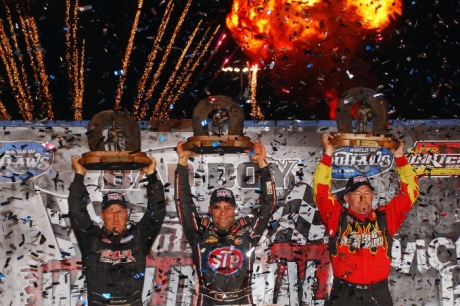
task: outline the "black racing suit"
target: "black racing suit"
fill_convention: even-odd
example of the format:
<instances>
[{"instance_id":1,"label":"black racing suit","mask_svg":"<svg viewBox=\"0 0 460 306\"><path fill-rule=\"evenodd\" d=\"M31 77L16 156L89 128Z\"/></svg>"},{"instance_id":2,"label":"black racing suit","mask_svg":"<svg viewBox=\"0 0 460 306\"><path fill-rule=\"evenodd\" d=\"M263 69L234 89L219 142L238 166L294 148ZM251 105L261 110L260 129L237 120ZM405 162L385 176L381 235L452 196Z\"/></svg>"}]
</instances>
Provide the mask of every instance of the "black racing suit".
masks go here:
<instances>
[{"instance_id":1,"label":"black racing suit","mask_svg":"<svg viewBox=\"0 0 460 306\"><path fill-rule=\"evenodd\" d=\"M93 224L86 207L90 201L87 190L84 184L84 176L76 173L73 182L70 186L69 205L69 213L72 227L74 231L81 251L87 287L87 297L89 305L142 305L142 294L147 255L151 246L159 232L166 213L166 204L164 194L164 189L155 172L147 177L148 183L146 187L148 200L147 210L138 224L129 221L126 228L122 233L117 234Z\"/></svg>"},{"instance_id":2,"label":"black racing suit","mask_svg":"<svg viewBox=\"0 0 460 306\"><path fill-rule=\"evenodd\" d=\"M227 230L220 230L215 227L209 217L198 214L193 201L188 176L188 170L186 166L178 164L175 174L175 192L176 206L186 238L191 246L194 265L195 265L199 283L199 291L197 305L219 305L242 304L252 304L251 283L253 262L255 258L254 251L264 231L276 204L276 196L274 180L268 166L261 169L256 173L260 180L260 198L253 211L253 217L244 217L236 220L233 226Z\"/></svg>"}]
</instances>

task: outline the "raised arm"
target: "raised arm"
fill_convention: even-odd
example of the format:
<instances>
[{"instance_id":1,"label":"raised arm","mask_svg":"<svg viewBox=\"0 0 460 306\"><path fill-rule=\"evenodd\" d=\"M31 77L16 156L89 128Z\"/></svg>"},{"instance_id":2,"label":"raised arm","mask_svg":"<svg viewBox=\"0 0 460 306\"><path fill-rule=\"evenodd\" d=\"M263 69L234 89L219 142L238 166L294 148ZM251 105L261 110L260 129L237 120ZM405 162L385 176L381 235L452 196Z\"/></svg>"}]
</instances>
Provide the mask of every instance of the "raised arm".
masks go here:
<instances>
[{"instance_id":1,"label":"raised arm","mask_svg":"<svg viewBox=\"0 0 460 306\"><path fill-rule=\"evenodd\" d=\"M149 249L159 233L166 214L166 204L163 183L157 178L156 163L156 159L150 156L151 164L141 169L141 171L145 173L147 182L146 188L147 200L147 208L146 212L138 224L138 228L140 235L142 245Z\"/></svg>"},{"instance_id":2,"label":"raised arm","mask_svg":"<svg viewBox=\"0 0 460 306\"><path fill-rule=\"evenodd\" d=\"M194 155L194 153L188 150L183 149L184 142L178 142L177 146L178 162L175 174L175 193L176 209L183 228L184 235L190 244L194 243L196 240L196 235L200 222L200 217L194 204L189 181L187 162L189 157Z\"/></svg>"},{"instance_id":3,"label":"raised arm","mask_svg":"<svg viewBox=\"0 0 460 306\"><path fill-rule=\"evenodd\" d=\"M255 217L253 221L253 230L251 237L258 241L263 233L276 206L277 201L274 178L266 161L266 150L263 143L255 142L253 151L249 154L251 160L256 162L260 170L255 174L260 180L260 196L257 205L257 209L253 213Z\"/></svg>"},{"instance_id":4,"label":"raised arm","mask_svg":"<svg viewBox=\"0 0 460 306\"><path fill-rule=\"evenodd\" d=\"M392 237L396 232L407 216L409 212L419 195L419 186L416 174L412 167L408 162L404 154L404 146L403 142L400 142L400 146L393 153L393 154L397 168L396 168L400 181L400 187L397 194L388 204L385 208L388 226L388 231Z\"/></svg>"},{"instance_id":5,"label":"raised arm","mask_svg":"<svg viewBox=\"0 0 460 306\"><path fill-rule=\"evenodd\" d=\"M334 148L329 139L334 136L327 134L322 135L322 145L324 149L324 153L315 170L313 178L313 187L314 199L318 206L318 209L323 223L325 223L328 235L331 236L335 235L338 224L338 219L339 215L342 210L342 207L338 201L330 191L332 178L332 159Z\"/></svg>"},{"instance_id":6,"label":"raised arm","mask_svg":"<svg viewBox=\"0 0 460 306\"><path fill-rule=\"evenodd\" d=\"M89 194L88 194L86 186L84 184L84 178L87 170L79 163L80 157L74 157L72 161L72 167L75 172L74 180L69 187L69 191L70 191L68 200L69 210L69 215L72 228L81 247L86 248L85 243L85 238L87 231L93 227L93 223L87 210L87 206L90 202Z\"/></svg>"}]
</instances>

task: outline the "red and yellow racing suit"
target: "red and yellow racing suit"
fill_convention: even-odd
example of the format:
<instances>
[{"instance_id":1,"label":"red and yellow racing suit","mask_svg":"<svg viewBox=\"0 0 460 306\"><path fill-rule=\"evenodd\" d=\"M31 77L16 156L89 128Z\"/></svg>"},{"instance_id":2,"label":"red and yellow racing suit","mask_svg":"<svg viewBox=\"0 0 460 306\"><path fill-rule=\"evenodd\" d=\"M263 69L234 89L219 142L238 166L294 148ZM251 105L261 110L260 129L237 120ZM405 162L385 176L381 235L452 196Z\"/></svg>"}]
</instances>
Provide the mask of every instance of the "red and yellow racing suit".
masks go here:
<instances>
[{"instance_id":1,"label":"red and yellow racing suit","mask_svg":"<svg viewBox=\"0 0 460 306\"><path fill-rule=\"evenodd\" d=\"M416 174L404 156L395 159L401 185L396 196L386 205L371 211L365 215L357 213L343 207L330 191L332 176L332 157L325 154L319 163L314 174L314 198L318 206L321 218L325 224L327 233L329 237L329 247L334 277L339 278L354 284L374 284L387 279L390 273L391 253L392 240L396 232L407 216L419 193L419 188Z\"/></svg>"}]
</instances>

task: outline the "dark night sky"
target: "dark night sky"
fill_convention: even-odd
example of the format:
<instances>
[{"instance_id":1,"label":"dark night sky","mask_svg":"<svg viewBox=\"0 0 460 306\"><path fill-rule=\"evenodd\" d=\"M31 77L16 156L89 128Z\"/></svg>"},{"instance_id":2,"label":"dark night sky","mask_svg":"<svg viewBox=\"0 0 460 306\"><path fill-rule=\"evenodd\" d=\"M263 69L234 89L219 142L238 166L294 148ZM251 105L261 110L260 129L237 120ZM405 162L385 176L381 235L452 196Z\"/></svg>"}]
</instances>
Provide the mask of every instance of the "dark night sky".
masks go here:
<instances>
[{"instance_id":1,"label":"dark night sky","mask_svg":"<svg viewBox=\"0 0 460 306\"><path fill-rule=\"evenodd\" d=\"M379 35L368 35L361 39L354 50L354 60L359 68L372 76L372 81L365 78L359 78L349 86L368 87L383 92L389 104L392 119L425 119L432 118L455 119L459 115L460 47L460 1L447 0L427 1L403 1L403 14ZM86 41L85 72L85 87L82 118L87 120L100 111L113 108L118 80L113 71L120 70L137 2L132 0L80 1L79 6L92 5L92 9L79 13L78 38ZM205 88L213 95L229 95L238 100L241 89L239 75L219 72L224 59L232 55L230 63L240 65L248 61L225 27L225 17L231 8L231 0L217 1L194 0L165 68L161 74L159 88L149 103L154 104L162 88L168 81L174 66L198 21L202 19L201 36L207 27L214 28L221 23L221 29L200 66L171 112L171 118L191 118L193 108L197 102L207 96ZM53 96L53 108L55 119L68 120L73 119L65 61L65 36L64 25L65 1L49 1L37 0L29 4L29 9L24 9L34 16L37 22L42 47L46 50L45 62L46 72L50 77L50 90ZM264 68L258 74L257 99L266 119L328 119L328 105L324 93L313 85L307 97L279 95L279 87L282 82L275 81L269 69ZM151 37L156 35L166 4L159 1L145 0L126 77L125 89L122 98L122 107L131 112L137 82L142 73L153 42ZM13 119L21 119L3 63L0 61L1 90L0 99ZM175 8L160 46L164 50L186 2L174 0ZM15 6L24 7L26 1L5 1L12 11L13 20L17 20ZM215 48L218 37L224 32L228 36L213 56L210 51ZM0 18L5 19L4 2L0 6ZM40 119L39 108L36 104L34 117ZM321 52L305 54L310 57L321 56ZM22 34L17 28L16 33L21 41ZM25 46L21 46L21 53L26 54ZM251 119L247 105L247 120ZM8 25L4 22L4 27L9 31ZM153 14L151 8L155 9L157 15ZM311 79L318 77L312 73ZM156 61L161 59L161 52ZM28 67L28 74L33 75ZM247 86L246 78L243 86Z\"/></svg>"}]
</instances>

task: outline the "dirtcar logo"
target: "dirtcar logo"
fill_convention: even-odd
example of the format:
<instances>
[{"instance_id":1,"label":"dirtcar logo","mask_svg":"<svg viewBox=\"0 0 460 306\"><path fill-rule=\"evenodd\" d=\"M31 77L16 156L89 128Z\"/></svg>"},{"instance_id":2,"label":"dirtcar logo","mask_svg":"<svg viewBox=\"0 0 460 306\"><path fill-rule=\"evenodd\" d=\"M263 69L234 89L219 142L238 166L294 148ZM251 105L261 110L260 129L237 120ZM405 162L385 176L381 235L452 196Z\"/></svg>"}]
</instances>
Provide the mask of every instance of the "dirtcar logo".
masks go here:
<instances>
[{"instance_id":1,"label":"dirtcar logo","mask_svg":"<svg viewBox=\"0 0 460 306\"><path fill-rule=\"evenodd\" d=\"M117 251L107 250L103 250L99 261L114 264L125 263L130 262L134 262L136 261L134 257L132 255L132 251L130 250Z\"/></svg>"},{"instance_id":2,"label":"dirtcar logo","mask_svg":"<svg viewBox=\"0 0 460 306\"><path fill-rule=\"evenodd\" d=\"M242 252L238 249L231 247L221 247L214 250L210 252L208 259L208 265L215 271L220 274L230 275L234 273L242 266L243 262L243 257Z\"/></svg>"},{"instance_id":3,"label":"dirtcar logo","mask_svg":"<svg viewBox=\"0 0 460 306\"><path fill-rule=\"evenodd\" d=\"M409 149L408 152L412 154L409 158L409 162L413 167L414 165L417 175L427 174L433 176L454 176L460 174L460 142L456 141L419 141L414 144L414 147Z\"/></svg>"}]
</instances>

